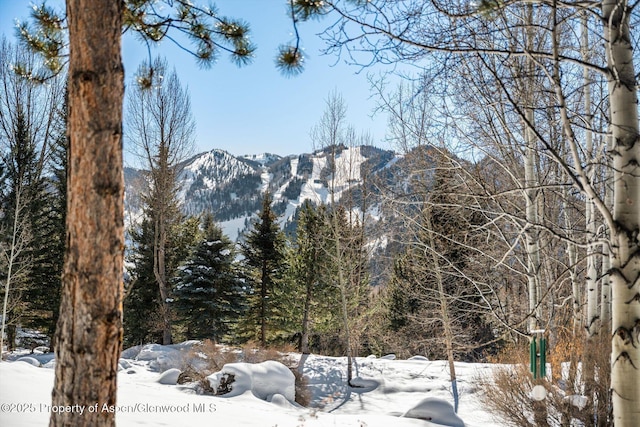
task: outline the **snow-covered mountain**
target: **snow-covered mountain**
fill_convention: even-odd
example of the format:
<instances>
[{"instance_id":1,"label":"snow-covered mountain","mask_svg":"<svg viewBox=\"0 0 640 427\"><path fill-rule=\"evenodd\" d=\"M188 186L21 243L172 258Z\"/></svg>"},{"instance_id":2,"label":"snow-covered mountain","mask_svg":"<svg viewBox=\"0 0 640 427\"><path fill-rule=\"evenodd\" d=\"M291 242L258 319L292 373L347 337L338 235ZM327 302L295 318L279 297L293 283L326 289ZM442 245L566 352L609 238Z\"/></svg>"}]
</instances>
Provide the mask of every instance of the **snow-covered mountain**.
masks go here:
<instances>
[{"instance_id":1,"label":"snow-covered mountain","mask_svg":"<svg viewBox=\"0 0 640 427\"><path fill-rule=\"evenodd\" d=\"M358 200L357 195L366 175L371 177L381 173L388 173L388 167L399 159L393 152L368 146L347 147L341 146L327 148L310 153L283 157L271 154L260 154L237 157L218 149L196 155L184 162L180 178L182 186L180 196L184 212L193 216L205 212L211 212L230 238L236 239L249 223L249 218L260 210L264 193L269 190L274 200L273 210L279 215L283 227L295 220L296 211L307 199L317 204L337 202L347 194L356 195L353 200ZM128 168L125 174L127 187L126 206L128 217L133 219L140 210L140 171Z\"/></svg>"}]
</instances>

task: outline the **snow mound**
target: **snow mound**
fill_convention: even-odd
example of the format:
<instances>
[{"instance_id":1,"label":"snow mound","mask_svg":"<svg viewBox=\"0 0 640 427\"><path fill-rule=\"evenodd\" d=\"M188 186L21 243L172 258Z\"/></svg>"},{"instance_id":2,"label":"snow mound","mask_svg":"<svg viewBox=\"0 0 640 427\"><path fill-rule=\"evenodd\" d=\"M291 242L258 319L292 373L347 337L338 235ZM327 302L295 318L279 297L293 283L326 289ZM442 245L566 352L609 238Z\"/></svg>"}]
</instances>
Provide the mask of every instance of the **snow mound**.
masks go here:
<instances>
[{"instance_id":1,"label":"snow mound","mask_svg":"<svg viewBox=\"0 0 640 427\"><path fill-rule=\"evenodd\" d=\"M32 357L26 356L25 357L21 357L15 361L20 362L24 362L36 367L40 367L41 363L36 359Z\"/></svg>"},{"instance_id":2,"label":"snow mound","mask_svg":"<svg viewBox=\"0 0 640 427\"><path fill-rule=\"evenodd\" d=\"M168 385L176 385L178 380L178 378L181 372L178 368L172 368L167 370L161 374L157 381L161 384Z\"/></svg>"},{"instance_id":3,"label":"snow mound","mask_svg":"<svg viewBox=\"0 0 640 427\"><path fill-rule=\"evenodd\" d=\"M222 370L207 377L211 386L218 394L227 397L232 397L241 395L248 391L258 398L269 402L275 394L279 394L291 402L295 401L295 378L291 370L281 363L274 361L266 361L257 364L243 363L230 363L223 366Z\"/></svg>"},{"instance_id":4,"label":"snow mound","mask_svg":"<svg viewBox=\"0 0 640 427\"><path fill-rule=\"evenodd\" d=\"M409 358L408 360L413 361L428 361L430 360L426 357L421 355L417 355Z\"/></svg>"},{"instance_id":5,"label":"snow mound","mask_svg":"<svg viewBox=\"0 0 640 427\"><path fill-rule=\"evenodd\" d=\"M122 361L122 359L128 359L132 360L136 358L139 354L141 350L143 347L142 345L138 345L123 350L120 357Z\"/></svg>"},{"instance_id":6,"label":"snow mound","mask_svg":"<svg viewBox=\"0 0 640 427\"><path fill-rule=\"evenodd\" d=\"M176 344L169 345L151 344L144 345L135 356L135 360L149 362L149 366L150 370L158 372L163 372L169 369L175 368L179 368L183 365L184 355L196 344L200 341L191 340ZM133 349L128 355L135 352ZM123 351L122 358L125 358Z\"/></svg>"},{"instance_id":7,"label":"snow mound","mask_svg":"<svg viewBox=\"0 0 640 427\"><path fill-rule=\"evenodd\" d=\"M119 370L123 369L127 369L131 368L132 365L126 359L120 358L119 361Z\"/></svg>"},{"instance_id":8,"label":"snow mound","mask_svg":"<svg viewBox=\"0 0 640 427\"><path fill-rule=\"evenodd\" d=\"M415 406L404 414L401 416L408 418L413 418L425 420L435 424L450 427L465 427L465 425L461 418L455 413L452 405L447 401L437 398L430 397L422 400Z\"/></svg>"},{"instance_id":9,"label":"snow mound","mask_svg":"<svg viewBox=\"0 0 640 427\"><path fill-rule=\"evenodd\" d=\"M379 381L371 379L366 379L359 377L355 377L350 382L353 392L360 393L366 393L374 390L380 385Z\"/></svg>"},{"instance_id":10,"label":"snow mound","mask_svg":"<svg viewBox=\"0 0 640 427\"><path fill-rule=\"evenodd\" d=\"M286 409L292 409L297 408L297 406L280 394L274 394L269 401L271 402L271 403Z\"/></svg>"}]
</instances>

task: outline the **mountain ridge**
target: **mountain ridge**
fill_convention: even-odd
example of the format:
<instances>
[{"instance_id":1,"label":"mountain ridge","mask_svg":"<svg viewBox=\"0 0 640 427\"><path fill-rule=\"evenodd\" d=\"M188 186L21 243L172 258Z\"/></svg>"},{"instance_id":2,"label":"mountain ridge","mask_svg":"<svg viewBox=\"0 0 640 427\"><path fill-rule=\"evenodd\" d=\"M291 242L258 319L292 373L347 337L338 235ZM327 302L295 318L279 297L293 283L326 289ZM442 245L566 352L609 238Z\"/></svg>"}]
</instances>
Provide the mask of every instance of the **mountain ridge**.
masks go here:
<instances>
[{"instance_id":1,"label":"mountain ridge","mask_svg":"<svg viewBox=\"0 0 640 427\"><path fill-rule=\"evenodd\" d=\"M179 177L181 188L178 195L184 214L197 215L210 211L229 237L236 240L249 223L251 217L260 210L264 193L269 190L274 200L274 211L279 215L282 227L295 220L296 211L307 199L316 204L337 202L347 193L356 191L363 183L363 177L378 174L401 157L392 151L369 146L330 146L310 153L294 154L286 156L264 153L235 156L224 150L214 149L194 155L182 163ZM130 167L125 169L126 198L125 205L132 223L141 215L142 203L140 196L144 182L144 171Z\"/></svg>"}]
</instances>

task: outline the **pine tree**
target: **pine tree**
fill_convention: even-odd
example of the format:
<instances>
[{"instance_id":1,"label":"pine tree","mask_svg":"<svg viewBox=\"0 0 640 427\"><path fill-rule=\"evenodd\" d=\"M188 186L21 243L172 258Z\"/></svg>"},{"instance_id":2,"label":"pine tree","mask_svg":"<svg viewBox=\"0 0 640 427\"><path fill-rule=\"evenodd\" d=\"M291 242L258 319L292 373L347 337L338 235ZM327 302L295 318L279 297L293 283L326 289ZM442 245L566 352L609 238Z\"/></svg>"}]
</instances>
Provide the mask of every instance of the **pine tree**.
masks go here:
<instances>
[{"instance_id":1,"label":"pine tree","mask_svg":"<svg viewBox=\"0 0 640 427\"><path fill-rule=\"evenodd\" d=\"M148 342L163 343L164 317L162 299L155 279L154 268L154 230L152 217L146 212L145 217L139 226L130 231L132 246L126 258L132 267L129 272L131 277L125 292L124 305L124 345L133 345ZM167 280L173 281L180 265L188 258L194 245L198 238L198 228L199 222L196 217L181 217L167 230L166 261ZM174 298L171 288L167 296L169 304Z\"/></svg>"},{"instance_id":2,"label":"pine tree","mask_svg":"<svg viewBox=\"0 0 640 427\"><path fill-rule=\"evenodd\" d=\"M311 338L314 333L319 331L318 325L339 305L336 299L336 293L331 289L330 282L327 272L330 268L330 262L324 249L326 233L326 211L323 206L317 207L307 200L303 204L300 210L296 231L295 241L288 252L288 263L290 267L290 286L300 296L296 299L302 302L302 307L297 307L300 313L296 318L301 319L300 327L300 350L304 355L311 351ZM292 306L300 306L299 303Z\"/></svg>"},{"instance_id":3,"label":"pine tree","mask_svg":"<svg viewBox=\"0 0 640 427\"><path fill-rule=\"evenodd\" d=\"M154 274L160 294L161 312L163 319L163 345L171 344L173 340L173 332L171 307L169 303L171 288L167 256L168 229L177 224L181 216L178 194L180 190L179 175L184 162L193 148L195 127L188 90L182 86L175 70L169 71L167 61L157 57L152 63L143 63L137 71L138 77L150 72L149 83L153 89L141 83L139 77L127 105L129 137L136 153L144 163L148 185L143 194L143 200L149 208L147 212L153 220L154 234L153 246L154 250Z\"/></svg>"},{"instance_id":4,"label":"pine tree","mask_svg":"<svg viewBox=\"0 0 640 427\"><path fill-rule=\"evenodd\" d=\"M471 249L476 242L474 232L481 223L472 209L468 209L460 196L455 195L456 178L441 158L435 168L432 188L424 195L426 199L416 202L419 209L409 223L415 224L409 232L410 238L404 250L396 259L389 294L389 328L404 338L400 340L421 343L422 348L413 350L427 352L430 357L440 358L447 357L442 339L449 334L451 350L456 357L475 361L481 354L485 343L493 339L483 308L482 299L472 281L477 275L469 261L474 253Z\"/></svg>"},{"instance_id":5,"label":"pine tree","mask_svg":"<svg viewBox=\"0 0 640 427\"><path fill-rule=\"evenodd\" d=\"M248 298L248 311L243 321L242 328L246 339L257 339L263 347L267 346L267 341L275 338L278 333L278 326L284 319L282 313L284 296L279 288L282 284L282 278L286 268L285 259L285 244L286 240L277 222L277 217L272 210L272 196L267 192L264 196L262 208L257 221L253 222L252 228L245 237L245 242L241 244L245 267L247 284L250 290Z\"/></svg>"},{"instance_id":6,"label":"pine tree","mask_svg":"<svg viewBox=\"0 0 640 427\"><path fill-rule=\"evenodd\" d=\"M20 319L24 311L23 295L28 283L27 277L31 266L28 255L28 250L32 241L30 210L30 198L34 185L32 165L35 157L35 148L31 140L26 118L21 104L18 104L14 120L4 136L7 144L6 151L2 153L2 163L6 172L3 189L2 205L0 209L2 213L1 220L3 257L6 261L2 274L3 287L2 292L3 301L2 324L2 332L9 330L12 339L8 343L8 348L13 349L15 335L12 331L20 324Z\"/></svg>"},{"instance_id":7,"label":"pine tree","mask_svg":"<svg viewBox=\"0 0 640 427\"><path fill-rule=\"evenodd\" d=\"M236 251L233 243L215 223L212 215L208 214L203 219L203 231L199 243L185 264L180 267L175 281L174 294L176 298L174 306L180 322L185 328L186 339L209 339L220 341L231 333L243 310L244 302L243 282L240 280L235 262Z\"/></svg>"},{"instance_id":8,"label":"pine tree","mask_svg":"<svg viewBox=\"0 0 640 427\"><path fill-rule=\"evenodd\" d=\"M153 233L149 219L145 217L139 226L129 231L131 245L128 249L127 262L132 266L129 271L130 279L125 288L123 311L124 343L125 347L150 342L161 342L162 336L154 325L158 310L159 293L153 273Z\"/></svg>"},{"instance_id":9,"label":"pine tree","mask_svg":"<svg viewBox=\"0 0 640 427\"><path fill-rule=\"evenodd\" d=\"M7 270L6 282L10 285L9 297L11 302L7 316L11 329L23 323L29 326L44 326L49 333L53 333L55 322L51 322L51 312L56 312L55 299L59 292L59 281L52 285L51 281L55 282L56 276L51 277L51 269L56 262L56 256L61 257L60 253L55 253L55 245L48 233L51 230L49 220L53 198L51 193L47 191L47 183L43 174L46 147L38 148L32 133L23 104L16 104L17 109L8 138L8 150L4 154L2 161L7 171L5 183L5 196L2 201L2 229L9 231L4 237L4 245L11 259L11 278Z\"/></svg>"},{"instance_id":10,"label":"pine tree","mask_svg":"<svg viewBox=\"0 0 640 427\"><path fill-rule=\"evenodd\" d=\"M42 184L32 208L32 226L34 243L30 251L32 264L29 275L29 286L25 294L25 301L28 307L29 315L26 319L26 325L46 332L50 339L50 347L53 348L56 327L59 311L66 231L66 200L67 147L66 124L67 115L66 102L56 111L55 134L51 149L51 155L48 163L51 175L42 179Z\"/></svg>"},{"instance_id":11,"label":"pine tree","mask_svg":"<svg viewBox=\"0 0 640 427\"><path fill-rule=\"evenodd\" d=\"M195 6L185 1L165 1L167 8L159 7L154 1L103 1L67 0L66 21L44 5L34 8L33 16L37 24L37 31L31 32L27 23L20 30L28 47L41 52L53 74L59 72L64 65L65 25L68 32L70 171L68 180L69 204L67 219L67 239L60 321L58 327L56 378L52 398L53 405L93 404L91 400L116 405L117 361L121 350L122 318L122 295L124 247L122 148L122 107L124 96L124 72L121 59L121 33L129 29L135 30L148 45L162 40L172 29L186 35L195 45L193 52L204 64L212 63L218 51L227 51L238 63L246 63L254 50L248 38L248 26L240 21L220 18L215 10ZM110 426L115 424L115 414L97 413L80 417L74 413L51 413L51 426L76 425ZM286 72L294 72L302 67L302 52L297 44L281 49L277 64ZM22 73L37 78L30 70L18 66ZM293 26L297 26L297 18L292 16ZM77 329L88 332L78 336Z\"/></svg>"},{"instance_id":12,"label":"pine tree","mask_svg":"<svg viewBox=\"0 0 640 427\"><path fill-rule=\"evenodd\" d=\"M339 331L344 353L348 359L347 370L347 379L350 384L353 377L353 370L352 357L358 350L360 346L359 339L365 325L361 322L365 314L370 291L367 268L367 260L364 243L363 225L351 209L338 204L328 214L329 234L327 238L327 251L334 267L331 271L331 281L340 297L340 324Z\"/></svg>"}]
</instances>

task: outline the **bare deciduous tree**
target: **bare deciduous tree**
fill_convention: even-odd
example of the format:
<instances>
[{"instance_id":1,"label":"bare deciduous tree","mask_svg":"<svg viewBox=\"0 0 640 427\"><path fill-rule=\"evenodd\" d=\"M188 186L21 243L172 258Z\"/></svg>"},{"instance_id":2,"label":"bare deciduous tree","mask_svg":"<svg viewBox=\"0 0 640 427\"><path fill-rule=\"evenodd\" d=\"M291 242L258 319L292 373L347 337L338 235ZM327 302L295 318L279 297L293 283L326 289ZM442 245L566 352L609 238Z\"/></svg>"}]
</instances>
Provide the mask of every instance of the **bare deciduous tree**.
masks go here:
<instances>
[{"instance_id":1,"label":"bare deciduous tree","mask_svg":"<svg viewBox=\"0 0 640 427\"><path fill-rule=\"evenodd\" d=\"M13 206L13 222L10 234L10 238L9 247L0 246L3 257L6 262L6 276L4 280L2 315L2 325L0 335L0 360L2 360L2 355L5 339L5 333L8 325L11 329L16 327L17 319L12 319L9 323L8 313L17 312L21 302L20 294L24 287L20 285L20 279L17 287L16 282L16 278L22 276L25 268L25 266L18 263L18 259L25 250L29 241L29 237L26 218L24 214L25 207L22 188L19 185L15 192L15 206ZM14 344L15 334L8 334L8 349L11 350Z\"/></svg>"},{"instance_id":2,"label":"bare deciduous tree","mask_svg":"<svg viewBox=\"0 0 640 427\"><path fill-rule=\"evenodd\" d=\"M15 317L11 322L12 330L18 326L18 310L11 310L9 306L25 308L27 304L22 291L32 291L43 284L34 283L32 275L35 268L33 254L36 217L40 213L36 203L45 190L44 181L53 138L56 107L62 101L61 78L51 79L46 86L25 79L16 73L17 64L27 64L31 67L42 66L35 54L10 43L3 37L0 44L0 170L6 172L0 190L0 209L6 232L0 243L5 254L7 263L3 313L3 332L8 312Z\"/></svg>"},{"instance_id":3,"label":"bare deciduous tree","mask_svg":"<svg viewBox=\"0 0 640 427\"><path fill-rule=\"evenodd\" d=\"M168 230L172 222L178 221L179 215L178 191L180 190L178 179L182 163L193 150L195 124L191 112L191 106L188 91L181 86L175 71L168 72L166 61L157 58L152 65L146 64L140 67L138 75L150 75L149 69L153 71L149 87L137 85L131 95L128 105L128 137L142 160L147 176L147 186L143 198L152 221L154 231L153 250L153 271L160 295L160 308L163 325L163 344L172 344L171 286L167 263Z\"/></svg>"},{"instance_id":4,"label":"bare deciduous tree","mask_svg":"<svg viewBox=\"0 0 640 427\"><path fill-rule=\"evenodd\" d=\"M347 126L346 119L347 106L342 96L335 91L327 97L325 110L319 122L311 131L312 140L315 146L322 149L325 154L326 183L328 194L327 203L329 207L326 216L327 223L325 241L323 250L333 266L331 280L340 294L342 331L347 359L347 378L350 383L353 377L354 323L361 305L368 297L362 290L367 282L365 267L367 257L364 248L364 233L366 214L364 210L359 214L350 190L354 182L359 181L363 171L360 166L361 148L358 143L363 141L351 127Z\"/></svg>"},{"instance_id":5,"label":"bare deciduous tree","mask_svg":"<svg viewBox=\"0 0 640 427\"><path fill-rule=\"evenodd\" d=\"M555 185L571 185L593 204L607 230L610 259L609 280L611 287L612 326L611 386L615 425L634 425L640 406L640 348L638 344L640 309L638 302L640 281L635 280L640 271L638 234L640 229L638 210L640 179L637 149L639 131L634 46L635 38L632 28L635 5L622 0L570 4L542 3L534 7L541 19L534 22L522 18L531 2L519 1L504 4L492 2L428 2L420 7L407 7L411 2L387 2L382 0L358 3L337 0L323 3L322 7L339 13L336 22L326 33L332 50L347 50L364 63L368 60L390 62L411 61L428 58L442 59L436 72L445 73L455 67L458 61L438 55L451 54L461 58L477 58L483 71L495 77L492 90L502 95L534 137L539 148L561 174ZM588 122L571 97L582 92L576 90L576 76L581 76L583 67L601 74L608 83L607 96L600 105L610 124L608 131L612 137L607 153L613 184L613 207L608 206L596 182L591 182L589 171L595 160L587 157L581 130ZM545 93L553 96L553 101L547 105L553 113L553 120L531 121L526 100L518 97L510 79L502 71L503 65L523 57L535 65L532 71L544 81ZM590 49L596 53L587 62L581 53L578 30L583 11L598 18L591 31ZM536 27L536 44L530 45L524 35L529 21ZM534 77L524 67L516 83ZM553 282L545 278L544 293L551 291Z\"/></svg>"}]
</instances>

